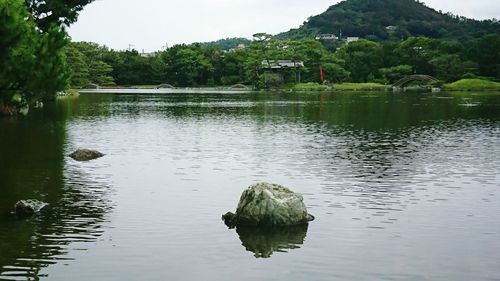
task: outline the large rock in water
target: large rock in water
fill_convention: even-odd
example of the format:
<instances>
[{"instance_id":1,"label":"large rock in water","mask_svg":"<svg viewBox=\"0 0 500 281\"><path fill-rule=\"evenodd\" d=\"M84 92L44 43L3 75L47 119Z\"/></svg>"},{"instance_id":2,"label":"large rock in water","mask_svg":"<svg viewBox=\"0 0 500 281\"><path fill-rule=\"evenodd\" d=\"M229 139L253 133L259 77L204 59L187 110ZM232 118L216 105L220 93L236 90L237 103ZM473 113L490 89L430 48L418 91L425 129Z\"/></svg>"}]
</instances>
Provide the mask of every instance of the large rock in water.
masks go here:
<instances>
[{"instance_id":1,"label":"large rock in water","mask_svg":"<svg viewBox=\"0 0 500 281\"><path fill-rule=\"evenodd\" d=\"M104 154L98 151L85 149L80 149L76 151L69 155L72 158L77 161L88 161L100 158L104 156Z\"/></svg>"},{"instance_id":2,"label":"large rock in water","mask_svg":"<svg viewBox=\"0 0 500 281\"><path fill-rule=\"evenodd\" d=\"M305 224L314 219L312 215L308 214L302 195L293 192L289 189L280 185L265 183L260 183L251 186L243 192L241 197L235 214L231 213L227 213L222 217L224 221L229 227L242 226L285 226Z\"/></svg>"},{"instance_id":3,"label":"large rock in water","mask_svg":"<svg viewBox=\"0 0 500 281\"><path fill-rule=\"evenodd\" d=\"M29 217L37 213L41 210L46 206L49 204L36 200L20 200L22 201L18 201L14 206L14 210L13 213L19 217Z\"/></svg>"}]
</instances>

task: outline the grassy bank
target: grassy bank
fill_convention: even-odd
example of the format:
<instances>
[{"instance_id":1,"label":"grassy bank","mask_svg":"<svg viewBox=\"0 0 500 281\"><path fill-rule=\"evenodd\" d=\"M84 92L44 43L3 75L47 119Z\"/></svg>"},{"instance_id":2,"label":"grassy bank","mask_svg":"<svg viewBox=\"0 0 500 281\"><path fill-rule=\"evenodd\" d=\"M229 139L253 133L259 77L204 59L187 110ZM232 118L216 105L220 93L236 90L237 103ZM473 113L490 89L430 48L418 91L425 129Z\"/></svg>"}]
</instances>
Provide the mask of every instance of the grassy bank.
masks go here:
<instances>
[{"instance_id":1,"label":"grassy bank","mask_svg":"<svg viewBox=\"0 0 500 281\"><path fill-rule=\"evenodd\" d=\"M327 90L327 86L320 84L312 82L308 83L300 83L293 86L293 90L298 91L323 91Z\"/></svg>"},{"instance_id":2,"label":"grassy bank","mask_svg":"<svg viewBox=\"0 0 500 281\"><path fill-rule=\"evenodd\" d=\"M333 86L333 90L350 91L384 91L388 89L388 86L386 85L381 84L377 83L343 83L341 84L334 84Z\"/></svg>"},{"instance_id":3,"label":"grassy bank","mask_svg":"<svg viewBox=\"0 0 500 281\"><path fill-rule=\"evenodd\" d=\"M328 90L341 91L384 91L388 89L387 85L376 83L349 83L333 84L332 86L328 86L316 83L301 83L294 86L292 90L299 91L324 91Z\"/></svg>"},{"instance_id":4,"label":"grassy bank","mask_svg":"<svg viewBox=\"0 0 500 281\"><path fill-rule=\"evenodd\" d=\"M463 79L455 82L443 85L444 90L457 91L500 91L500 83L488 80L478 79Z\"/></svg>"}]
</instances>

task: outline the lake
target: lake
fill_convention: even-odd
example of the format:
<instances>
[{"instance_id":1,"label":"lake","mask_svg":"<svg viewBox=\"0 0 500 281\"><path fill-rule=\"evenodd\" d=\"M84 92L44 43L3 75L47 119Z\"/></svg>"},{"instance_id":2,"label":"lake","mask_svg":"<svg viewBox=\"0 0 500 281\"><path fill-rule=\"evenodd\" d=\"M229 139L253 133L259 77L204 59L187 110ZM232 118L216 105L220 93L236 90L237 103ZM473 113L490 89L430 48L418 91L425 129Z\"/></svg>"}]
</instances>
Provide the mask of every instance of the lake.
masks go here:
<instances>
[{"instance_id":1,"label":"lake","mask_svg":"<svg viewBox=\"0 0 500 281\"><path fill-rule=\"evenodd\" d=\"M500 280L500 93L450 93L428 94L380 93L269 93L138 94L94 93L66 99L31 112L27 117L0 118L0 280L411 280ZM303 195L309 211L317 218L307 226L272 231L259 229L228 229L221 220L222 214L235 209L242 191L252 184L263 181L282 184ZM37 199L50 204L29 220L19 220L10 214L13 205L20 199ZM78 148L97 149L107 155L89 162L77 162L66 156Z\"/></svg>"}]
</instances>

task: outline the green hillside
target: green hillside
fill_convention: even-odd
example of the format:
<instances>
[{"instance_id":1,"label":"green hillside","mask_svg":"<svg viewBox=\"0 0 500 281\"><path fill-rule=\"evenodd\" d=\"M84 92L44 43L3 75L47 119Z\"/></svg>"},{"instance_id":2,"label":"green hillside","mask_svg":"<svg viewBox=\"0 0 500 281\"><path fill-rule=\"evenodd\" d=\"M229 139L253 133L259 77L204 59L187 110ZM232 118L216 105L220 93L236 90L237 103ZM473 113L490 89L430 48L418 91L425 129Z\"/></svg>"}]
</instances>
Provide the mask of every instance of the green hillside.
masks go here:
<instances>
[{"instance_id":1,"label":"green hillside","mask_svg":"<svg viewBox=\"0 0 500 281\"><path fill-rule=\"evenodd\" d=\"M226 51L232 49L236 48L240 45L250 46L251 40L244 38L227 38L225 39L221 39L216 41L199 43L203 46L206 47L214 47L219 48Z\"/></svg>"},{"instance_id":2,"label":"green hillside","mask_svg":"<svg viewBox=\"0 0 500 281\"><path fill-rule=\"evenodd\" d=\"M500 23L495 20L480 21L441 12L428 7L423 3L413 0L346 0L332 6L325 12L319 15L311 17L299 28L277 35L276 38L298 39L313 38L319 33L333 34L338 35L341 31L343 36L359 37L376 40L403 39L412 36L424 36L432 38L453 38L459 40L467 40L477 38L489 33L495 33L500 34Z\"/></svg>"}]
</instances>

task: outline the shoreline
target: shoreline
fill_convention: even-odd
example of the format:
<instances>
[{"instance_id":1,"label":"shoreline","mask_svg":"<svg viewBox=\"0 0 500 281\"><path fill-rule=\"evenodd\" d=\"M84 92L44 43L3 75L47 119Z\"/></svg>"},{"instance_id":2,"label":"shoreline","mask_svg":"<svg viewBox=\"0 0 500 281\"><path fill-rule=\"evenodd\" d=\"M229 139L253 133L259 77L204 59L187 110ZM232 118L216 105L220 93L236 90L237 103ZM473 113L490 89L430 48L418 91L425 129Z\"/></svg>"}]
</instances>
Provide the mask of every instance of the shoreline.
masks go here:
<instances>
[{"instance_id":1,"label":"shoreline","mask_svg":"<svg viewBox=\"0 0 500 281\"><path fill-rule=\"evenodd\" d=\"M121 86L86 89L71 89L70 92L83 93L100 93L123 94L161 94L204 93L208 94L219 93L235 94L242 93L251 93L267 91L298 92L354 92L358 91L367 92L397 92L408 93L431 92L492 92L500 91L500 83L492 81L477 79L462 79L455 82L433 87L432 85L414 86L399 88L395 88L391 85L387 85L376 83L352 83L348 82L344 83L324 85L317 83L304 83L292 85L286 85L282 87L257 90L241 84L239 87L226 87L222 86L218 87L187 87L183 88L165 87L160 87L153 85L136 85L127 87Z\"/></svg>"},{"instance_id":2,"label":"shoreline","mask_svg":"<svg viewBox=\"0 0 500 281\"><path fill-rule=\"evenodd\" d=\"M376 93L385 92L410 93L435 93L458 92L500 92L500 89L461 89L439 88L439 90L435 90L426 88L411 88L394 91L392 87L378 88L367 88L363 87L355 88L334 88L336 87L328 89L304 89L282 88L255 90L251 89L247 90L240 90L216 88L185 88L165 89L143 88L112 88L90 89L74 89L79 94L70 94L69 96L77 96L80 94L157 94L245 94L265 92L279 92L302 93L312 93L316 92L327 93L352 92L372 92ZM61 96L58 98L67 97L67 96Z\"/></svg>"},{"instance_id":3,"label":"shoreline","mask_svg":"<svg viewBox=\"0 0 500 281\"><path fill-rule=\"evenodd\" d=\"M161 89L151 88L101 88L99 89L78 89L77 91L81 94L103 93L112 94L186 94L195 93L208 94L225 93L229 94L250 93L259 92L251 89L235 89L213 88L165 88Z\"/></svg>"}]
</instances>

